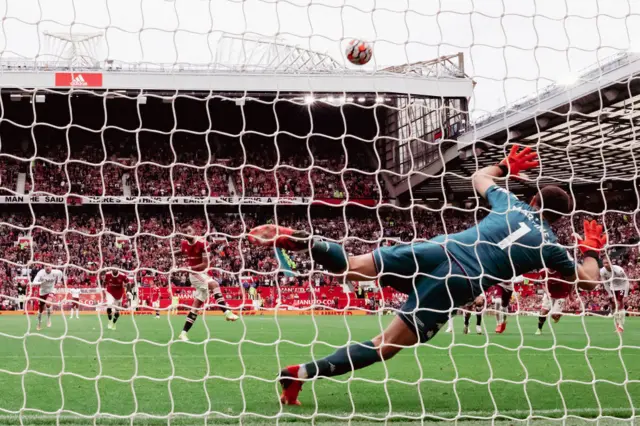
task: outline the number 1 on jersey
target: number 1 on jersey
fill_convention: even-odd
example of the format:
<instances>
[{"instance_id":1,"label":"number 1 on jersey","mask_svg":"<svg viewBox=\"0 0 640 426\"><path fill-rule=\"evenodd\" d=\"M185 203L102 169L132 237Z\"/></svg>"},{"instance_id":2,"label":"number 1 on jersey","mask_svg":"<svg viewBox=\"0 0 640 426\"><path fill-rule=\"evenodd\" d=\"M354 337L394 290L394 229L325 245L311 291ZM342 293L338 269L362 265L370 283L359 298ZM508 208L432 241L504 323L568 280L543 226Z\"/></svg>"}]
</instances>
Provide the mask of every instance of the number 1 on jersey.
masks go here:
<instances>
[{"instance_id":1,"label":"number 1 on jersey","mask_svg":"<svg viewBox=\"0 0 640 426\"><path fill-rule=\"evenodd\" d=\"M504 249L509 247L515 242L531 231L531 229L528 225L523 222L519 222L519 228L498 243L498 247L504 250Z\"/></svg>"}]
</instances>

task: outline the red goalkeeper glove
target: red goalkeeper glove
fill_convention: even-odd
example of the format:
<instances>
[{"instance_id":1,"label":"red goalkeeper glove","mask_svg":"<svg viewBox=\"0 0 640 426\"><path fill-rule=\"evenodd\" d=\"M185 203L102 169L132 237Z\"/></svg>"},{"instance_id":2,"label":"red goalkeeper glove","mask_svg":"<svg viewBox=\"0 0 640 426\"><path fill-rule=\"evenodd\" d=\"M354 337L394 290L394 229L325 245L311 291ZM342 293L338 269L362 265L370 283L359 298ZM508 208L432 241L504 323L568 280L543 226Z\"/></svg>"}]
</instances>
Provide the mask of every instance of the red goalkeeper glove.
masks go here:
<instances>
[{"instance_id":1,"label":"red goalkeeper glove","mask_svg":"<svg viewBox=\"0 0 640 426\"><path fill-rule=\"evenodd\" d=\"M537 153L529 147L525 147L522 151L518 152L520 146L514 144L507 158L501 161L499 165L503 171L506 169L513 176L518 176L520 172L534 168L539 165L539 161L537 161Z\"/></svg>"},{"instance_id":2,"label":"red goalkeeper glove","mask_svg":"<svg viewBox=\"0 0 640 426\"><path fill-rule=\"evenodd\" d=\"M605 233L603 233L603 226L599 224L596 220L591 221L585 220L583 225L584 229L584 238L581 238L579 235L575 235L579 250L584 254L590 251L599 251L607 244L607 237Z\"/></svg>"}]
</instances>

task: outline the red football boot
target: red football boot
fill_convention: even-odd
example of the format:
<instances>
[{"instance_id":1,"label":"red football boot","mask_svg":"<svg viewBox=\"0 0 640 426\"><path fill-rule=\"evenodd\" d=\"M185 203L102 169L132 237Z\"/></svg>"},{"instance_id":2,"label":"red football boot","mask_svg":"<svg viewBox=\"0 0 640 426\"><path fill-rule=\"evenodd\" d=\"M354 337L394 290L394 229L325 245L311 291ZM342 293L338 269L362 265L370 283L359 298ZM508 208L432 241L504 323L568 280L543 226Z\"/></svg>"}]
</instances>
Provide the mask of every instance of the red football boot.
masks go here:
<instances>
[{"instance_id":1,"label":"red football boot","mask_svg":"<svg viewBox=\"0 0 640 426\"><path fill-rule=\"evenodd\" d=\"M506 322L502 322L496 326L495 332L498 334L502 334L506 329Z\"/></svg>"},{"instance_id":2,"label":"red football boot","mask_svg":"<svg viewBox=\"0 0 640 426\"><path fill-rule=\"evenodd\" d=\"M287 367L280 372L280 383L283 389L280 400L283 405L295 405L300 406L301 404L298 399L298 395L301 390L303 382L298 380L298 372L301 367L298 365Z\"/></svg>"},{"instance_id":3,"label":"red football boot","mask_svg":"<svg viewBox=\"0 0 640 426\"><path fill-rule=\"evenodd\" d=\"M263 225L252 229L248 236L248 241L252 244L263 246L269 246L273 245L275 240L275 247L291 251L299 251L308 249L309 245L308 240L309 234L303 231L299 231L284 227L275 225Z\"/></svg>"}]
</instances>

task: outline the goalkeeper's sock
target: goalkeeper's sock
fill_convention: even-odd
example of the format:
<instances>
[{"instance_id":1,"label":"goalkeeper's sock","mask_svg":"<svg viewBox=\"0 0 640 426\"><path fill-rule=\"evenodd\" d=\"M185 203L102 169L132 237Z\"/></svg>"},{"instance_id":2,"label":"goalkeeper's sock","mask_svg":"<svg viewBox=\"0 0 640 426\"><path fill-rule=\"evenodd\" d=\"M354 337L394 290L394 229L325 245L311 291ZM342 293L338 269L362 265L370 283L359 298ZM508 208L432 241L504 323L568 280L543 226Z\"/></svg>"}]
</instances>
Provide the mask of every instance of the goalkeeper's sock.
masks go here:
<instances>
[{"instance_id":1,"label":"goalkeeper's sock","mask_svg":"<svg viewBox=\"0 0 640 426\"><path fill-rule=\"evenodd\" d=\"M476 316L476 324L477 326L481 326L482 320L482 313L477 313Z\"/></svg>"},{"instance_id":2,"label":"goalkeeper's sock","mask_svg":"<svg viewBox=\"0 0 640 426\"><path fill-rule=\"evenodd\" d=\"M114 325L117 321L120 315L119 311L117 310L116 310L113 316L113 323Z\"/></svg>"},{"instance_id":3,"label":"goalkeeper's sock","mask_svg":"<svg viewBox=\"0 0 640 426\"><path fill-rule=\"evenodd\" d=\"M51 308L49 307L48 306L46 310L47 312L47 320L50 321L51 315Z\"/></svg>"},{"instance_id":4,"label":"goalkeeper's sock","mask_svg":"<svg viewBox=\"0 0 640 426\"><path fill-rule=\"evenodd\" d=\"M347 269L348 265L347 256L342 247L336 243L323 241L315 239L311 251L311 255L314 261L315 262L320 264L329 271L335 273L342 273Z\"/></svg>"},{"instance_id":5,"label":"goalkeeper's sock","mask_svg":"<svg viewBox=\"0 0 640 426\"><path fill-rule=\"evenodd\" d=\"M107 308L108 320L111 321L112 319L112 308Z\"/></svg>"},{"instance_id":6,"label":"goalkeeper's sock","mask_svg":"<svg viewBox=\"0 0 640 426\"><path fill-rule=\"evenodd\" d=\"M41 325L42 319L42 313L43 312L39 311L37 317L38 321L38 325Z\"/></svg>"},{"instance_id":7,"label":"goalkeeper's sock","mask_svg":"<svg viewBox=\"0 0 640 426\"><path fill-rule=\"evenodd\" d=\"M337 376L366 367L381 360L377 350L371 341L367 341L362 343L352 345L346 348L341 348L332 354L323 359L305 364L301 365L298 374L299 378L306 378L329 377Z\"/></svg>"},{"instance_id":8,"label":"goalkeeper's sock","mask_svg":"<svg viewBox=\"0 0 640 426\"><path fill-rule=\"evenodd\" d=\"M465 327L468 327L469 325L471 314L472 313L465 313L464 316L464 323Z\"/></svg>"},{"instance_id":9,"label":"goalkeeper's sock","mask_svg":"<svg viewBox=\"0 0 640 426\"><path fill-rule=\"evenodd\" d=\"M183 331L186 333L190 330L196 320L198 316L197 314L193 312L189 312L183 328Z\"/></svg>"},{"instance_id":10,"label":"goalkeeper's sock","mask_svg":"<svg viewBox=\"0 0 640 426\"><path fill-rule=\"evenodd\" d=\"M215 302L223 313L227 312L229 309L227 305L224 297L220 291L217 291L213 293L213 294Z\"/></svg>"},{"instance_id":11,"label":"goalkeeper's sock","mask_svg":"<svg viewBox=\"0 0 640 426\"><path fill-rule=\"evenodd\" d=\"M542 330L543 326L547 319L547 317L545 316L539 316L538 323L538 329L541 330Z\"/></svg>"}]
</instances>

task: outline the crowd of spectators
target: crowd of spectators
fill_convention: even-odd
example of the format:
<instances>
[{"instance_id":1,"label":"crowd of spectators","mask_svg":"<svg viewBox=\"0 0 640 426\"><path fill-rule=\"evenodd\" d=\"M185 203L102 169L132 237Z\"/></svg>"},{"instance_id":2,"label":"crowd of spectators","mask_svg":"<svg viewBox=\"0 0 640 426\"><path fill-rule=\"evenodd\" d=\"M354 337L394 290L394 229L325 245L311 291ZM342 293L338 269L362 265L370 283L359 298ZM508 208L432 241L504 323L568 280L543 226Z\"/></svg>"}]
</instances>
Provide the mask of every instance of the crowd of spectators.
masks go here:
<instances>
[{"instance_id":1,"label":"crowd of spectators","mask_svg":"<svg viewBox=\"0 0 640 426\"><path fill-rule=\"evenodd\" d=\"M366 132L357 129L361 120L350 120L348 129L320 137L322 120L317 118L310 130L291 132L280 128L290 117L278 116L281 122L271 130L252 130L243 116L237 130L212 132L208 109L205 131L197 132L176 131L177 125L162 123L162 116L152 117L157 122L138 122L137 113L130 131L117 130L112 122L119 114L112 110L108 127L101 123L91 132L72 127L44 125L6 130L0 156L0 195L16 193L20 173L26 174L25 193L74 194L89 196L181 196L312 197L323 200L376 200L387 197L382 167L371 142L373 136L360 139L344 135ZM165 206L33 206L6 207L0 210L0 294L15 295L15 278L42 262L62 266L71 283L90 285L94 276L108 267L135 272L139 284L145 276L163 285L188 285L183 259L172 256L188 224L198 228L210 243L213 274L226 286L240 286L240 276L250 276L259 287L279 283L303 287L312 281L325 285L341 284L339 277L306 273L314 266L306 253L290 253L298 278L284 278L277 273L281 266L272 249L250 246L246 240L247 230L259 224L273 222L311 232L318 236L342 242L349 255L364 254L382 245L401 244L465 230L484 217L486 210L403 211L386 208L330 211L291 207L264 210L246 206L230 210L197 207ZM597 216L606 225L613 261L623 267L635 285L627 301L629 311L640 311L640 296L635 280L640 279L639 231L635 214L636 206L608 205L608 214ZM574 294L565 305L570 310L610 311L610 303L602 289ZM582 229L581 221L595 216L581 212L559 222L555 228L561 244L570 245L573 231ZM519 301L521 309L538 310L543 289L539 288ZM389 303L398 308L405 298L397 293ZM256 115L256 121L268 119Z\"/></svg>"},{"instance_id":2,"label":"crowd of spectators","mask_svg":"<svg viewBox=\"0 0 640 426\"><path fill-rule=\"evenodd\" d=\"M12 158L5 156L0 156L0 195L11 195L11 192L6 189L13 189L14 191L17 184L17 182L21 164L20 162Z\"/></svg>"},{"instance_id":3,"label":"crowd of spectators","mask_svg":"<svg viewBox=\"0 0 640 426\"><path fill-rule=\"evenodd\" d=\"M75 206L67 209L35 208L33 217L28 206L14 206L13 210L0 211L0 290L9 296L15 292L15 277L23 273L26 267L43 262L64 267L70 282L89 285L98 272L107 268L117 268L138 273L138 283L146 276L162 284L187 285L185 263L171 254L179 245L187 225L191 225L207 236L211 249L211 267L215 276L226 286L240 286L240 277L252 276L256 285L272 285L279 283L307 286L314 278L308 276L312 263L307 253L291 253L291 259L300 277L283 279L278 273L280 265L272 249L250 246L246 240L246 232L256 225L276 221L280 224L313 232L317 236L344 242L345 249L349 255L364 254L381 245L402 244L415 240L428 239L443 233L455 233L472 225L482 212L452 210L439 212L416 208L410 213L385 207L376 210L356 209L345 217L326 209L308 215L307 209L286 208L278 210L277 218L271 212L256 210L242 214L225 211L209 211L206 217L202 207L134 206L99 209L95 206ZM640 312L640 294L636 280L640 278L640 261L637 248L633 243L636 233L636 215L612 213L603 218L608 229L614 262L623 266L633 283L631 293L627 300L629 311ZM601 288L592 292L578 292L566 302L567 311L580 311L583 305L587 310L604 311L610 309L609 299ZM532 295L519 300L520 310L538 310L544 289L538 288ZM572 226L565 220L559 223L557 231L562 244L569 244ZM342 284L342 278L325 275L321 280L322 285ZM21 238L27 238L28 244L20 244Z\"/></svg>"},{"instance_id":4,"label":"crowd of spectators","mask_svg":"<svg viewBox=\"0 0 640 426\"><path fill-rule=\"evenodd\" d=\"M74 194L86 196L182 196L201 197L205 196L288 197L314 197L320 199L360 199L377 200L381 193L386 196L386 188L376 173L378 162L371 147L359 141L328 141L312 144L310 150L299 140L277 143L272 139L247 134L242 140L230 138L209 146L198 138L190 139L133 142L134 151L128 146L108 140L83 145L67 152L67 143L39 142L36 159L31 161L33 153L27 151L14 153L20 160L2 161L0 167L0 190L7 194L18 192L17 179L19 173L25 173L25 193L44 193L56 195Z\"/></svg>"}]
</instances>

